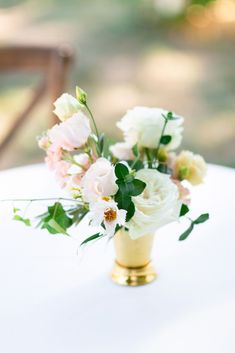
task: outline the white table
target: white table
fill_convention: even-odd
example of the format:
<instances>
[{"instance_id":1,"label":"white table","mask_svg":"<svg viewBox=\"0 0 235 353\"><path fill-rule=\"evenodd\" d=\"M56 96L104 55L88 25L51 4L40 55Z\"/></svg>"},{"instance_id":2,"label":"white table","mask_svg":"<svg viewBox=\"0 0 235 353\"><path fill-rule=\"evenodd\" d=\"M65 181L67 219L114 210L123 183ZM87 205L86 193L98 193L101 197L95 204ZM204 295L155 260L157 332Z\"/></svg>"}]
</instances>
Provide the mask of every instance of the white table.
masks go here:
<instances>
[{"instance_id":1,"label":"white table","mask_svg":"<svg viewBox=\"0 0 235 353\"><path fill-rule=\"evenodd\" d=\"M86 234L86 226L72 230L72 238L49 235L44 231L28 228L19 223L11 221L11 204L0 204L0 353L7 353L179 353L235 353L235 171L228 168L210 166L206 183L194 190L192 209L192 215L197 216L200 212L209 211L211 216L210 221L196 228L192 235L184 242L177 242L178 236L185 225L169 225L156 234L153 258L159 275L157 280L150 285L136 288L119 287L110 281L109 276L114 256L112 246L100 241L77 253L78 245ZM55 184L53 175L42 165L37 165L0 172L0 198L7 198L55 196L61 193Z\"/></svg>"}]
</instances>

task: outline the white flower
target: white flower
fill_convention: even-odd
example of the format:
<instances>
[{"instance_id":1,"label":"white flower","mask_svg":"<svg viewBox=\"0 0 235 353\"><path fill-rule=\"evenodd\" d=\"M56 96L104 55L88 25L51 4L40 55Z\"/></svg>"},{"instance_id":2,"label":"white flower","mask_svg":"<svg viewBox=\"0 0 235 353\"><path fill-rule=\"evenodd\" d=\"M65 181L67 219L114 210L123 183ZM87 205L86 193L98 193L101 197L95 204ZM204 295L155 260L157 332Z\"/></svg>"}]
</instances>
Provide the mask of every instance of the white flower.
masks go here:
<instances>
[{"instance_id":1,"label":"white flower","mask_svg":"<svg viewBox=\"0 0 235 353\"><path fill-rule=\"evenodd\" d=\"M71 151L82 146L86 143L88 138L91 133L90 123L88 118L81 112L75 114L70 118L63 122L55 125L52 129L48 131L48 135L53 146L63 148L64 150Z\"/></svg>"},{"instance_id":2,"label":"white flower","mask_svg":"<svg viewBox=\"0 0 235 353\"><path fill-rule=\"evenodd\" d=\"M58 117L61 121L64 121L71 117L74 114L80 111L82 107L78 100L71 95L67 94L69 93L64 93L54 102L55 110L53 111Z\"/></svg>"},{"instance_id":3,"label":"white flower","mask_svg":"<svg viewBox=\"0 0 235 353\"><path fill-rule=\"evenodd\" d=\"M89 202L94 202L100 197L113 195L116 193L118 188L115 182L116 178L114 171L114 168L108 160L104 158L98 158L95 163L91 165L91 166L85 174L81 181L82 193L84 201Z\"/></svg>"},{"instance_id":4,"label":"white flower","mask_svg":"<svg viewBox=\"0 0 235 353\"><path fill-rule=\"evenodd\" d=\"M206 174L207 168L206 164L202 156L193 153L189 151L182 151L175 159L174 163L173 172L173 177L180 180L187 180L193 185L197 185L203 182L203 180Z\"/></svg>"},{"instance_id":5,"label":"white flower","mask_svg":"<svg viewBox=\"0 0 235 353\"><path fill-rule=\"evenodd\" d=\"M126 225L129 229L130 238L135 239L145 235L154 233L159 228L179 218L180 209L182 204L179 198L179 194L177 186L172 182L169 176L152 169L141 169L136 174L136 178L145 182L146 186L142 194L132 198L135 205L135 214Z\"/></svg>"},{"instance_id":6,"label":"white flower","mask_svg":"<svg viewBox=\"0 0 235 353\"><path fill-rule=\"evenodd\" d=\"M130 145L129 145L125 142L120 142L110 146L110 150L114 157L118 158L120 160L130 160L134 159L134 156Z\"/></svg>"},{"instance_id":7,"label":"white flower","mask_svg":"<svg viewBox=\"0 0 235 353\"><path fill-rule=\"evenodd\" d=\"M125 140L129 146L134 146L137 142L139 147L153 148L157 148L159 143L164 123L164 119L162 114L166 115L167 111L159 108L135 107L127 112L125 116L116 125L123 131ZM170 143L165 146L166 150L171 150L176 149L180 144L182 139L182 135L183 127L182 129L183 118L178 116L178 119L170 120L168 122L165 130L164 135L170 135L172 139L171 139Z\"/></svg>"},{"instance_id":8,"label":"white flower","mask_svg":"<svg viewBox=\"0 0 235 353\"><path fill-rule=\"evenodd\" d=\"M126 214L126 210L120 209L119 210L115 201L108 197L104 197L95 202L95 203L91 204L90 209L88 216L91 222L89 223L93 226L100 226L103 222L105 229L105 234L111 237L115 234L115 229L117 225L122 226L126 225L125 224Z\"/></svg>"}]
</instances>

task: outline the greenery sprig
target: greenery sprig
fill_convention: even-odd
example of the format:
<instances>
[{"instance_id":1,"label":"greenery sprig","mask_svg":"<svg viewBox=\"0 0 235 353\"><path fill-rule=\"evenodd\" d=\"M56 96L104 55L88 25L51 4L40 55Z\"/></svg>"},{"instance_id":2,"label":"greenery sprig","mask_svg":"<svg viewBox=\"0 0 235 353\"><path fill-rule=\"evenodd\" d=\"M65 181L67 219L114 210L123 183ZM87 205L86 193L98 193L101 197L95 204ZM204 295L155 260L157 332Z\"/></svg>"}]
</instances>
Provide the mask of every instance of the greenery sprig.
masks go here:
<instances>
[{"instance_id":1,"label":"greenery sprig","mask_svg":"<svg viewBox=\"0 0 235 353\"><path fill-rule=\"evenodd\" d=\"M123 209L127 211L126 221L128 222L133 216L135 212L135 207L131 197L137 196L143 192L146 186L144 182L140 180L135 178L133 174L129 171L128 167L121 163L117 163L115 167L115 174L117 178L116 183L118 186L118 190L114 198L118 205L118 209Z\"/></svg>"},{"instance_id":2,"label":"greenery sprig","mask_svg":"<svg viewBox=\"0 0 235 353\"><path fill-rule=\"evenodd\" d=\"M187 218L190 220L190 224L188 228L183 232L179 238L179 241L182 241L188 238L189 234L190 235L194 228L194 226L205 222L209 219L209 214L207 213L203 214L202 214L194 220ZM183 204L181 208L180 215L181 216L185 216L189 211L189 210L188 206Z\"/></svg>"}]
</instances>

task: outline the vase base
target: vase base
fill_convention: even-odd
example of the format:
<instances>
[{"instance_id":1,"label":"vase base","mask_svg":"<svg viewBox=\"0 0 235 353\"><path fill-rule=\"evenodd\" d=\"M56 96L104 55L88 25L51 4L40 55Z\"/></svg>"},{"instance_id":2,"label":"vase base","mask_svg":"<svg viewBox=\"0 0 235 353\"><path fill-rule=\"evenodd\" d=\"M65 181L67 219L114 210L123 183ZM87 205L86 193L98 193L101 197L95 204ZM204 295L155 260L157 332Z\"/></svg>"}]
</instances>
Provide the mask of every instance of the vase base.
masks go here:
<instances>
[{"instance_id":1,"label":"vase base","mask_svg":"<svg viewBox=\"0 0 235 353\"><path fill-rule=\"evenodd\" d=\"M125 286L139 286L143 285L148 284L155 280L157 275L156 274L155 270L151 262L144 266L135 268L131 268L122 266L116 261L115 261L113 269L111 276L112 276L112 280L117 284Z\"/></svg>"}]
</instances>

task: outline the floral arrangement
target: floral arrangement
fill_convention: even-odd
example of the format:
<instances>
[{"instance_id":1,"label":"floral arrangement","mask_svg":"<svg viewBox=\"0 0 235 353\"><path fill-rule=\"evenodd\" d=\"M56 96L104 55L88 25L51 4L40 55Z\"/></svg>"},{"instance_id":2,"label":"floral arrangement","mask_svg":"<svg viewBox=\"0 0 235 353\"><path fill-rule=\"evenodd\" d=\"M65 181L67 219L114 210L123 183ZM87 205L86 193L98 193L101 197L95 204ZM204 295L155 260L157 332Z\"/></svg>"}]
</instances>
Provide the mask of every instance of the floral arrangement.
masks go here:
<instances>
[{"instance_id":1,"label":"floral arrangement","mask_svg":"<svg viewBox=\"0 0 235 353\"><path fill-rule=\"evenodd\" d=\"M72 225L80 222L84 216L88 217L91 226L99 227L100 231L85 239L82 244L105 236L112 238L119 229L123 227L127 229L131 238L136 239L147 234L151 234L161 227L173 221L177 221L188 213L190 202L190 185L202 184L207 168L204 160L200 155L196 155L189 151L183 151L178 154L174 152L181 144L184 118L172 112L158 108L136 107L128 111L117 124L118 128L123 132L123 141L109 146L107 138L104 134L99 132L94 118L88 104L87 94L77 86L76 91L76 98L66 93L56 100L54 112L61 121L41 136L38 141L39 147L46 151L46 162L50 169L54 171L56 177L62 188L66 189L70 196L66 199L60 198L41 215L38 226L54 234L60 233L68 235L68 230ZM205 222L210 216L206 213L193 220L189 218L189 226L178 239L185 240L196 225ZM20 216L18 209L14 209L14 218L31 226L31 221ZM70 200L73 206L66 206L62 200Z\"/></svg>"}]
</instances>

